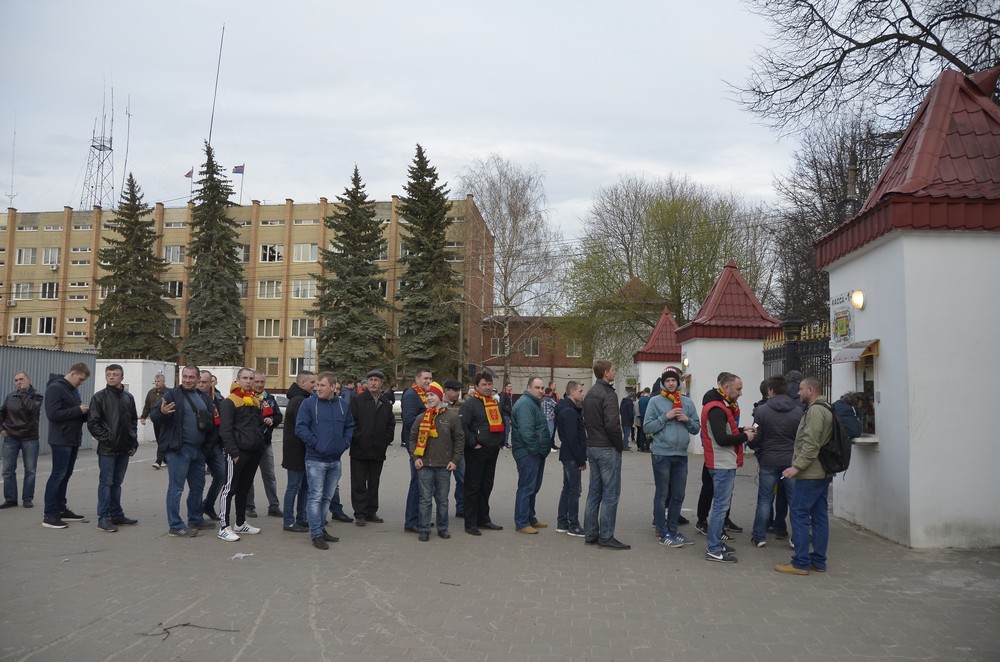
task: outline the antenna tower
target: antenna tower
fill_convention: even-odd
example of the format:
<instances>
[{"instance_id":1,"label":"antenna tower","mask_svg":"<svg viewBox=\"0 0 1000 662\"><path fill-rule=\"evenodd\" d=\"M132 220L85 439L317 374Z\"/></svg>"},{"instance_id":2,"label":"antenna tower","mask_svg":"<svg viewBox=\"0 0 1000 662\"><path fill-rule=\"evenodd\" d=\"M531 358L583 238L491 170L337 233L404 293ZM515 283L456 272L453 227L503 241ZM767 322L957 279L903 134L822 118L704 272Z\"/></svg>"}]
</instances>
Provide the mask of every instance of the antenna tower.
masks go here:
<instances>
[{"instance_id":1,"label":"antenna tower","mask_svg":"<svg viewBox=\"0 0 1000 662\"><path fill-rule=\"evenodd\" d=\"M101 132L99 137L96 130L97 120L95 122L79 209L88 210L99 204L103 210L113 210L115 205L114 184L113 143L113 88L111 94L111 115L109 120L106 110L106 105L102 105Z\"/></svg>"}]
</instances>

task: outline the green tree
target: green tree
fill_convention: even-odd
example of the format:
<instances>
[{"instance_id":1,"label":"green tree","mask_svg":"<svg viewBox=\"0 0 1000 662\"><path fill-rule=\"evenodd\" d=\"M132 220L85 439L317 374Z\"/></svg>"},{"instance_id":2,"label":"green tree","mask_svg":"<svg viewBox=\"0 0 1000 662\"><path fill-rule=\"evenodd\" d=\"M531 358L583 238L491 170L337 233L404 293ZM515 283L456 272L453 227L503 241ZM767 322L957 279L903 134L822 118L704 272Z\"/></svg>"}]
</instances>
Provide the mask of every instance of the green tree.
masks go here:
<instances>
[{"instance_id":1,"label":"green tree","mask_svg":"<svg viewBox=\"0 0 1000 662\"><path fill-rule=\"evenodd\" d=\"M237 225L226 214L233 191L231 184L216 161L211 146L205 142L206 161L199 173L202 178L198 181L197 204L194 210L189 255L193 263L189 269L189 294L187 308L187 332L183 342L183 351L188 361L207 364L235 365L243 363L246 322L239 295L239 284L243 277L242 265L237 261Z\"/></svg>"},{"instance_id":2,"label":"green tree","mask_svg":"<svg viewBox=\"0 0 1000 662\"><path fill-rule=\"evenodd\" d=\"M163 297L167 292L159 279L166 269L165 262L154 255L154 243L161 236L155 233L150 208L143 202L141 190L130 172L114 218L109 227L121 237L106 237L107 246L98 253L106 274L96 279L97 284L107 290L107 295L97 308L89 311L97 317L95 339L101 358L144 359L173 362L178 353L171 335L169 317L175 310Z\"/></svg>"},{"instance_id":3,"label":"green tree","mask_svg":"<svg viewBox=\"0 0 1000 662\"><path fill-rule=\"evenodd\" d=\"M402 280L397 297L401 301L400 326L398 345L407 372L417 367L428 366L438 375L457 375L461 350L458 345L460 318L454 275L446 259L446 233L451 224L447 214L450 206L446 184L439 184L437 171L429 162L422 147L418 144L415 157L408 171L408 181L404 188L406 195L400 200L399 215L407 221L407 232L401 235L404 256L399 260L408 268Z\"/></svg>"},{"instance_id":4,"label":"green tree","mask_svg":"<svg viewBox=\"0 0 1000 662\"><path fill-rule=\"evenodd\" d=\"M321 321L318 337L318 362L321 369L334 371L343 376L361 377L370 369L387 367L386 340L389 328L381 314L387 307L382 288L386 282L376 262L379 256L384 223L376 219L375 203L369 199L356 165L351 178L351 186L345 189L344 195L336 197L340 204L324 221L327 228L333 231L332 250L320 249L320 262L324 271L317 276L318 298L313 309Z\"/></svg>"}]
</instances>

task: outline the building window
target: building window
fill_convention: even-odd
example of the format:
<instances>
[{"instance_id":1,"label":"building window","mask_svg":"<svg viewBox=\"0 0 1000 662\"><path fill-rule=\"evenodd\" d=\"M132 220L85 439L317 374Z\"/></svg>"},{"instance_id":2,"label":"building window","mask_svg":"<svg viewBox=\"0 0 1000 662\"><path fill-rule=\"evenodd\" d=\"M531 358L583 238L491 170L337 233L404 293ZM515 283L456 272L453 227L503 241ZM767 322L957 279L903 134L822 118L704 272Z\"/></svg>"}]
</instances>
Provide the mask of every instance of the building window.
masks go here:
<instances>
[{"instance_id":1,"label":"building window","mask_svg":"<svg viewBox=\"0 0 1000 662\"><path fill-rule=\"evenodd\" d=\"M76 246L71 248L71 253L91 253L93 249L89 246Z\"/></svg>"},{"instance_id":2,"label":"building window","mask_svg":"<svg viewBox=\"0 0 1000 662\"><path fill-rule=\"evenodd\" d=\"M39 299L58 299L58 282L46 282L41 284L40 294Z\"/></svg>"},{"instance_id":3,"label":"building window","mask_svg":"<svg viewBox=\"0 0 1000 662\"><path fill-rule=\"evenodd\" d=\"M173 298L178 299L183 297L184 284L183 281L167 281L165 284L167 293L166 298Z\"/></svg>"},{"instance_id":4,"label":"building window","mask_svg":"<svg viewBox=\"0 0 1000 662\"><path fill-rule=\"evenodd\" d=\"M258 285L258 299L279 299L281 296L281 280L261 280Z\"/></svg>"},{"instance_id":5,"label":"building window","mask_svg":"<svg viewBox=\"0 0 1000 662\"><path fill-rule=\"evenodd\" d=\"M316 262L318 258L318 244L312 243L298 243L294 245L294 254L293 258L295 262Z\"/></svg>"},{"instance_id":6,"label":"building window","mask_svg":"<svg viewBox=\"0 0 1000 662\"><path fill-rule=\"evenodd\" d=\"M49 247L43 248L42 259L42 265L58 265L61 253L61 249L57 247Z\"/></svg>"},{"instance_id":7,"label":"building window","mask_svg":"<svg viewBox=\"0 0 1000 662\"><path fill-rule=\"evenodd\" d=\"M262 219L260 222L260 225L265 227L272 226L285 226L285 219L280 219L266 220Z\"/></svg>"},{"instance_id":8,"label":"building window","mask_svg":"<svg viewBox=\"0 0 1000 662\"><path fill-rule=\"evenodd\" d=\"M90 265L91 261L88 259L73 259L70 264L73 266L85 266Z\"/></svg>"},{"instance_id":9,"label":"building window","mask_svg":"<svg viewBox=\"0 0 1000 662\"><path fill-rule=\"evenodd\" d=\"M566 357L569 358L580 358L582 355L583 347L581 339L572 339L567 340Z\"/></svg>"},{"instance_id":10,"label":"building window","mask_svg":"<svg viewBox=\"0 0 1000 662\"><path fill-rule=\"evenodd\" d=\"M89 299L89 294L74 294L70 293L67 300L74 301L85 301Z\"/></svg>"},{"instance_id":11,"label":"building window","mask_svg":"<svg viewBox=\"0 0 1000 662\"><path fill-rule=\"evenodd\" d=\"M257 319L257 337L261 338L272 337L279 337L281 329L281 321L278 319Z\"/></svg>"},{"instance_id":12,"label":"building window","mask_svg":"<svg viewBox=\"0 0 1000 662\"><path fill-rule=\"evenodd\" d=\"M182 264L184 261L184 255L185 253L183 245L166 245L164 248L164 261L169 264Z\"/></svg>"},{"instance_id":13,"label":"building window","mask_svg":"<svg viewBox=\"0 0 1000 662\"><path fill-rule=\"evenodd\" d=\"M85 324L87 320L85 317L71 317L67 319L67 324Z\"/></svg>"},{"instance_id":14,"label":"building window","mask_svg":"<svg viewBox=\"0 0 1000 662\"><path fill-rule=\"evenodd\" d=\"M35 225L25 225L23 226L18 226L16 231L27 232L37 232L39 228Z\"/></svg>"},{"instance_id":15,"label":"building window","mask_svg":"<svg viewBox=\"0 0 1000 662\"><path fill-rule=\"evenodd\" d=\"M255 370L261 372L267 376L278 376L279 362L278 357L256 357L255 362Z\"/></svg>"},{"instance_id":16,"label":"building window","mask_svg":"<svg viewBox=\"0 0 1000 662\"><path fill-rule=\"evenodd\" d=\"M170 326L170 335L175 338L180 337L181 333L181 318L169 318Z\"/></svg>"},{"instance_id":17,"label":"building window","mask_svg":"<svg viewBox=\"0 0 1000 662\"><path fill-rule=\"evenodd\" d=\"M29 300L33 298L33 283L29 282L22 282L13 284L12 294L12 298L16 300Z\"/></svg>"},{"instance_id":18,"label":"building window","mask_svg":"<svg viewBox=\"0 0 1000 662\"><path fill-rule=\"evenodd\" d=\"M18 248L17 250L16 265L32 265L36 264L37 254L37 248Z\"/></svg>"},{"instance_id":19,"label":"building window","mask_svg":"<svg viewBox=\"0 0 1000 662\"><path fill-rule=\"evenodd\" d=\"M88 223L82 223L78 224L73 224L72 228L75 231L87 231L92 230L92 225Z\"/></svg>"},{"instance_id":20,"label":"building window","mask_svg":"<svg viewBox=\"0 0 1000 662\"><path fill-rule=\"evenodd\" d=\"M527 338L524 343L524 353L526 357L539 357L539 342L538 338Z\"/></svg>"},{"instance_id":21,"label":"building window","mask_svg":"<svg viewBox=\"0 0 1000 662\"><path fill-rule=\"evenodd\" d=\"M379 280L378 283L378 288L380 293L382 297L388 299L388 285L386 280Z\"/></svg>"},{"instance_id":22,"label":"building window","mask_svg":"<svg viewBox=\"0 0 1000 662\"><path fill-rule=\"evenodd\" d=\"M238 244L235 249L236 257L236 261L242 263L249 263L251 254L250 245L246 244Z\"/></svg>"},{"instance_id":23,"label":"building window","mask_svg":"<svg viewBox=\"0 0 1000 662\"><path fill-rule=\"evenodd\" d=\"M292 299L308 299L315 298L316 294L316 285L315 280L310 278L311 279L297 279L292 281Z\"/></svg>"},{"instance_id":24,"label":"building window","mask_svg":"<svg viewBox=\"0 0 1000 662\"><path fill-rule=\"evenodd\" d=\"M300 371L308 369L305 357L291 357L289 360L289 376L296 377Z\"/></svg>"},{"instance_id":25,"label":"building window","mask_svg":"<svg viewBox=\"0 0 1000 662\"><path fill-rule=\"evenodd\" d=\"M55 335L56 321L54 317L40 317L38 320L38 335Z\"/></svg>"},{"instance_id":26,"label":"building window","mask_svg":"<svg viewBox=\"0 0 1000 662\"><path fill-rule=\"evenodd\" d=\"M186 227L186 223L182 221L168 221L164 223L164 229L175 229L182 228Z\"/></svg>"},{"instance_id":27,"label":"building window","mask_svg":"<svg viewBox=\"0 0 1000 662\"><path fill-rule=\"evenodd\" d=\"M86 288L90 287L90 283L87 281L73 281L69 283L69 288Z\"/></svg>"},{"instance_id":28,"label":"building window","mask_svg":"<svg viewBox=\"0 0 1000 662\"><path fill-rule=\"evenodd\" d=\"M247 227L251 225L251 221L249 220L235 220L234 222L237 227Z\"/></svg>"},{"instance_id":29,"label":"building window","mask_svg":"<svg viewBox=\"0 0 1000 662\"><path fill-rule=\"evenodd\" d=\"M413 251L406 247L405 243L400 239L400 244L399 257L404 258L413 255Z\"/></svg>"},{"instance_id":30,"label":"building window","mask_svg":"<svg viewBox=\"0 0 1000 662\"><path fill-rule=\"evenodd\" d=\"M16 317L12 319L11 333L14 335L30 335L32 327L32 319L29 317Z\"/></svg>"},{"instance_id":31,"label":"building window","mask_svg":"<svg viewBox=\"0 0 1000 662\"><path fill-rule=\"evenodd\" d=\"M381 240L379 248L379 254L376 260L383 261L387 261L389 258L389 249L387 240Z\"/></svg>"},{"instance_id":32,"label":"building window","mask_svg":"<svg viewBox=\"0 0 1000 662\"><path fill-rule=\"evenodd\" d=\"M312 337L315 331L316 325L315 319L307 318L303 318L299 319L292 319L291 322L290 337Z\"/></svg>"},{"instance_id":33,"label":"building window","mask_svg":"<svg viewBox=\"0 0 1000 662\"><path fill-rule=\"evenodd\" d=\"M279 243L277 244L262 244L260 247L260 262L270 263L283 261L284 243Z\"/></svg>"},{"instance_id":34,"label":"building window","mask_svg":"<svg viewBox=\"0 0 1000 662\"><path fill-rule=\"evenodd\" d=\"M99 299L106 299L109 293L115 291L116 288L113 286L105 286L103 285L99 287Z\"/></svg>"},{"instance_id":35,"label":"building window","mask_svg":"<svg viewBox=\"0 0 1000 662\"><path fill-rule=\"evenodd\" d=\"M80 330L69 330L64 334L68 337L86 337L86 331Z\"/></svg>"},{"instance_id":36,"label":"building window","mask_svg":"<svg viewBox=\"0 0 1000 662\"><path fill-rule=\"evenodd\" d=\"M239 294L239 298L244 299L248 297L248 280L241 280L237 281L237 285Z\"/></svg>"},{"instance_id":37,"label":"building window","mask_svg":"<svg viewBox=\"0 0 1000 662\"><path fill-rule=\"evenodd\" d=\"M504 348L503 338L491 338L491 346L490 350L491 356L496 357L505 355Z\"/></svg>"},{"instance_id":38,"label":"building window","mask_svg":"<svg viewBox=\"0 0 1000 662\"><path fill-rule=\"evenodd\" d=\"M44 226L44 231L50 232L61 231L63 230L63 226L59 225L48 225Z\"/></svg>"},{"instance_id":39,"label":"building window","mask_svg":"<svg viewBox=\"0 0 1000 662\"><path fill-rule=\"evenodd\" d=\"M312 226L319 225L319 219L295 219L293 222L294 225L299 226Z\"/></svg>"}]
</instances>

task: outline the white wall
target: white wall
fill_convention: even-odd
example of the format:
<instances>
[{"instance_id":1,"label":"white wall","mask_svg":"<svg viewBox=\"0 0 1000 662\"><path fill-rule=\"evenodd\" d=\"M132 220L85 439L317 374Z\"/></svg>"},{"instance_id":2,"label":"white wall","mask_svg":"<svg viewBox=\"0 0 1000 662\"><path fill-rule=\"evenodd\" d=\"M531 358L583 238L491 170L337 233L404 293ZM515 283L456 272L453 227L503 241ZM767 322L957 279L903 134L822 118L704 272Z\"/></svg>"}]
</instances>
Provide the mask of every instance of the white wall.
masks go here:
<instances>
[{"instance_id":1,"label":"white wall","mask_svg":"<svg viewBox=\"0 0 1000 662\"><path fill-rule=\"evenodd\" d=\"M108 364L120 364L124 370L124 377L123 384L128 392L133 395L136 403L137 415L141 415L145 400L145 395L153 386L153 382L156 374L160 373L164 374L166 387L171 389L175 384L176 365L172 363L142 360L97 359L94 377L94 391L107 387L104 375ZM146 425L140 424L138 430L139 442L155 440L151 423Z\"/></svg>"}]
</instances>

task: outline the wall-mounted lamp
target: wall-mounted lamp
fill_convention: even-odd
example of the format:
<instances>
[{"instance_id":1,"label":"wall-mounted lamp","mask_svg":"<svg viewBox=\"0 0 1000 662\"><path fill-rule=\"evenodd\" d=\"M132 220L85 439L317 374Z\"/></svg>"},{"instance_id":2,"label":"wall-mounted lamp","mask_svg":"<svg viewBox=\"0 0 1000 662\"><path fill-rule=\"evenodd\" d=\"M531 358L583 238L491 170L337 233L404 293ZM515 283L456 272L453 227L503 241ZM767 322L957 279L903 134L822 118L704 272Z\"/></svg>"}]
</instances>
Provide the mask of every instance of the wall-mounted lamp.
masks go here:
<instances>
[{"instance_id":1,"label":"wall-mounted lamp","mask_svg":"<svg viewBox=\"0 0 1000 662\"><path fill-rule=\"evenodd\" d=\"M684 370L686 371L689 365L689 360L686 356L682 358L682 365Z\"/></svg>"},{"instance_id":2,"label":"wall-mounted lamp","mask_svg":"<svg viewBox=\"0 0 1000 662\"><path fill-rule=\"evenodd\" d=\"M851 293L850 299L852 306L859 310L863 310L865 306L865 293L861 290L856 290Z\"/></svg>"}]
</instances>

